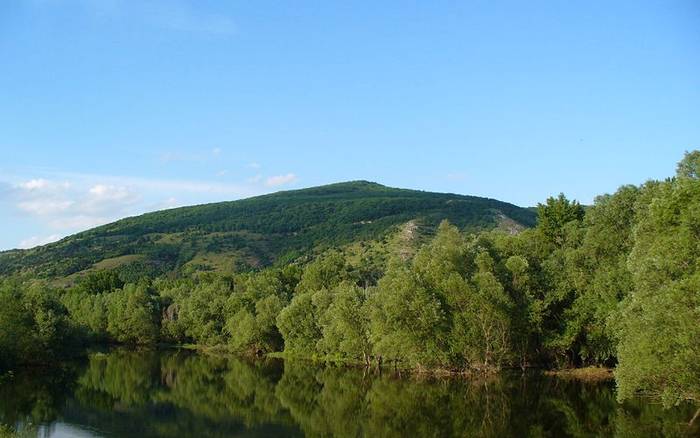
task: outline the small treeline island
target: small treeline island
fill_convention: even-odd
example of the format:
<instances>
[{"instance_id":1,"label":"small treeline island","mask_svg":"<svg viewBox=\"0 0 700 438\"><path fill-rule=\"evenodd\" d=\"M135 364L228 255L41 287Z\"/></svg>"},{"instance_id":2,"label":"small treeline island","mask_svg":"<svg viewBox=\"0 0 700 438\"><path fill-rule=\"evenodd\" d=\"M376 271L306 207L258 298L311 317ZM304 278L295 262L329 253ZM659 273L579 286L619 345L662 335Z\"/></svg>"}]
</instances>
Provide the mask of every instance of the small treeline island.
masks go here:
<instances>
[{"instance_id":1,"label":"small treeline island","mask_svg":"<svg viewBox=\"0 0 700 438\"><path fill-rule=\"evenodd\" d=\"M613 367L619 401L641 394L659 397L667 407L687 400L700 402L700 151L685 154L673 178L621 187L615 194L598 196L593 206L585 207L561 195L537 206L535 225L532 211L492 200L391 189L374 184L356 183L289 192L241 201L165 211L117 222L39 249L0 253L0 370L54 361L98 343L115 343L139 346L192 344L199 347L256 355L270 354L443 374L488 374L504 368L568 369L593 366ZM229 256L231 272L218 269ZM153 223L160 218L166 224L159 230ZM206 225L196 219L211 219Z\"/></svg>"}]
</instances>

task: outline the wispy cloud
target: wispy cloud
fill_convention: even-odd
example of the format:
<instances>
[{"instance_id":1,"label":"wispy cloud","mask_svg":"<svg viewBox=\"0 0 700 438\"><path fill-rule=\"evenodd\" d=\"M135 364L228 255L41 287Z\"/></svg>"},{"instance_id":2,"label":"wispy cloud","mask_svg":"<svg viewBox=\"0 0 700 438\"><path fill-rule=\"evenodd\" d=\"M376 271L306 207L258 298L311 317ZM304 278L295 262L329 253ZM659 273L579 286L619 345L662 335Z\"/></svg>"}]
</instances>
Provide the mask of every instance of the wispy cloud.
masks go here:
<instances>
[{"instance_id":1,"label":"wispy cloud","mask_svg":"<svg viewBox=\"0 0 700 438\"><path fill-rule=\"evenodd\" d=\"M28 213L42 216L46 215L55 214L67 211L74 203L69 200L55 200L48 196L44 196L37 199L22 201L17 204L18 208Z\"/></svg>"},{"instance_id":2,"label":"wispy cloud","mask_svg":"<svg viewBox=\"0 0 700 438\"><path fill-rule=\"evenodd\" d=\"M31 218L30 222L39 224L36 231L27 238L17 240L22 248L44 243L80 231L125 217L156 210L186 205L237 199L265 193L277 187L295 182L299 178L293 173L284 174L267 177L258 174L239 183L234 182L185 180L60 172L55 172L44 169L34 176L22 178L16 176L10 181L0 181L0 201L7 210Z\"/></svg>"},{"instance_id":3,"label":"wispy cloud","mask_svg":"<svg viewBox=\"0 0 700 438\"><path fill-rule=\"evenodd\" d=\"M48 236L33 236L29 238L23 240L19 243L18 247L22 249L26 249L54 242L60 240L61 236L58 234L52 234Z\"/></svg>"},{"instance_id":4,"label":"wispy cloud","mask_svg":"<svg viewBox=\"0 0 700 438\"><path fill-rule=\"evenodd\" d=\"M125 186L108 184L73 184L67 181L61 182L43 178L25 180L15 184L9 194L18 211L37 218L56 229L71 229L92 226L129 212L129 207L138 202L140 198L137 192Z\"/></svg>"},{"instance_id":5,"label":"wispy cloud","mask_svg":"<svg viewBox=\"0 0 700 438\"><path fill-rule=\"evenodd\" d=\"M289 184L294 182L298 179L296 175L292 173L290 173L283 175L279 175L268 177L265 184L269 187L275 187L284 185Z\"/></svg>"},{"instance_id":6,"label":"wispy cloud","mask_svg":"<svg viewBox=\"0 0 700 438\"><path fill-rule=\"evenodd\" d=\"M60 217L52 219L48 222L49 226L54 229L62 230L66 233L70 234L70 232L83 230L106 224L118 218L119 217L110 217L98 216L83 214L74 215L65 217Z\"/></svg>"},{"instance_id":7,"label":"wispy cloud","mask_svg":"<svg viewBox=\"0 0 700 438\"><path fill-rule=\"evenodd\" d=\"M42 189L48 186L49 182L47 180L43 179L34 179L27 181L20 184L20 188L21 187L28 190Z\"/></svg>"}]
</instances>

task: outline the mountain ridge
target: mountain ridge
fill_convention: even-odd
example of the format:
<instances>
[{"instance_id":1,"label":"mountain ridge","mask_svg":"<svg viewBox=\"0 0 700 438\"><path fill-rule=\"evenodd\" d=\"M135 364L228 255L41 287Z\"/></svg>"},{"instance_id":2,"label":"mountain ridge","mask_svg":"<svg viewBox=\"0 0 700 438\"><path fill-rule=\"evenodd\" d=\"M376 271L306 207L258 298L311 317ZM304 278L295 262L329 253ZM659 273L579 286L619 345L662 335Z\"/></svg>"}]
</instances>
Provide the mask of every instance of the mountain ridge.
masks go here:
<instances>
[{"instance_id":1,"label":"mountain ridge","mask_svg":"<svg viewBox=\"0 0 700 438\"><path fill-rule=\"evenodd\" d=\"M535 215L531 210L491 198L388 187L365 179L299 189L288 190L237 200L195 205L162 210L129 217L68 236L56 242L31 249L0 252L0 276L26 272L45 277L67 276L92 268L110 268L130 265L135 275L153 275L176 271L188 266L192 269L231 271L262 267L293 260L307 252L362 240L378 239L402 224L414 219L431 230L444 218L465 230L478 230L498 227L500 223L507 221L510 232L535 225Z\"/></svg>"}]
</instances>

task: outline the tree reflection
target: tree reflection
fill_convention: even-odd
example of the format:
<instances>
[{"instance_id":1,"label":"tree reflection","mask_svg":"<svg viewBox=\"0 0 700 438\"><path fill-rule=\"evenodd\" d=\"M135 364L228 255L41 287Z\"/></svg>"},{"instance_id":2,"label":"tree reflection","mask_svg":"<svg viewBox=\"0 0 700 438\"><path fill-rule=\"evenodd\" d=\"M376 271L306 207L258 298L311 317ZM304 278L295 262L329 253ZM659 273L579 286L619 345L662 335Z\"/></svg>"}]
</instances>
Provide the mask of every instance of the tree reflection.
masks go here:
<instances>
[{"instance_id":1,"label":"tree reflection","mask_svg":"<svg viewBox=\"0 0 700 438\"><path fill-rule=\"evenodd\" d=\"M587 383L559 380L538 375L505 374L489 379L429 379L372 374L362 370L323 366L294 361L248 361L237 358L202 355L186 351L159 352L116 350L106 354L92 354L86 364L71 364L55 370L35 370L0 381L0 423L25 428L59 421L113 435L166 436L228 436L246 433L262 435L305 435L311 437L411 436L474 437L514 436L523 437L567 436L576 437L605 436L629 437L652 436L695 436L699 428L686 425L696 409L688 404L668 411L646 400L638 399L621 405L617 403L612 383Z\"/></svg>"}]
</instances>

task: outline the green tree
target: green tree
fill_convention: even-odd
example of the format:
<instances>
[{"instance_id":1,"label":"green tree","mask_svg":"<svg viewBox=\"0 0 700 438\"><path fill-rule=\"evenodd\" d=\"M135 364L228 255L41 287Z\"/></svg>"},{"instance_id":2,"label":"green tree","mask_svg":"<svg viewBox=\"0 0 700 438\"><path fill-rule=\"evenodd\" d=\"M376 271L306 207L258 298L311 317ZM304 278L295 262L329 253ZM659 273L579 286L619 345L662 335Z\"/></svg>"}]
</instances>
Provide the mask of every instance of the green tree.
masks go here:
<instances>
[{"instance_id":1,"label":"green tree","mask_svg":"<svg viewBox=\"0 0 700 438\"><path fill-rule=\"evenodd\" d=\"M406 367L415 368L427 368L447 364L446 346L449 330L449 322L444 308L438 296L424 287L414 273L406 267L393 266L379 282L376 293L372 295L369 305L371 334L371 341L374 347L374 353L379 357L400 362Z\"/></svg>"},{"instance_id":2,"label":"green tree","mask_svg":"<svg viewBox=\"0 0 700 438\"><path fill-rule=\"evenodd\" d=\"M189 293L176 302L178 319L183 327L185 335L196 343L203 345L216 345L225 343L224 327L226 322L226 315L225 308L227 301L233 292L233 283L230 279L223 277L206 277L199 280Z\"/></svg>"},{"instance_id":3,"label":"green tree","mask_svg":"<svg viewBox=\"0 0 700 438\"><path fill-rule=\"evenodd\" d=\"M579 247L574 250L572 265L568 270L578 274L575 297L570 308L566 310L564 316L565 320L564 337L569 339L570 348L575 348L574 352L584 364L612 364L616 354L616 340L611 318L615 318L619 303L629 294L633 287L631 274L627 266L627 258L633 244L633 228L636 222L636 206L639 189L633 186L623 186L613 195L597 196L594 206L587 212L584 222L585 234Z\"/></svg>"},{"instance_id":4,"label":"green tree","mask_svg":"<svg viewBox=\"0 0 700 438\"><path fill-rule=\"evenodd\" d=\"M107 333L108 313L107 307L109 300L109 293L103 293L89 294L77 289L67 291L61 298L62 302L68 310L71 322L81 331L86 338L96 341L105 341L108 335Z\"/></svg>"},{"instance_id":5,"label":"green tree","mask_svg":"<svg viewBox=\"0 0 700 438\"><path fill-rule=\"evenodd\" d=\"M234 350L252 352L267 352L279 350L283 347L282 337L276 325L276 320L282 310L289 302L290 297L297 281L283 270L267 270L256 273L243 275L237 278L237 286L234 292L228 299L225 309L228 316L225 328L226 332L230 335L229 344Z\"/></svg>"},{"instance_id":6,"label":"green tree","mask_svg":"<svg viewBox=\"0 0 700 438\"><path fill-rule=\"evenodd\" d=\"M151 344L157 341L159 332L160 310L158 300L149 284L144 281L137 284L128 284L122 289L111 294L108 306L108 319L107 330L110 336L115 340L122 343L137 344Z\"/></svg>"},{"instance_id":7,"label":"green tree","mask_svg":"<svg viewBox=\"0 0 700 438\"><path fill-rule=\"evenodd\" d=\"M453 336L455 346L461 353L469 367L483 371L489 371L500 368L508 359L511 349L511 336L510 321L513 305L503 286L494 274L494 261L486 252L481 251L476 258L477 271L471 276L471 285L464 284L464 306L455 316L455 332Z\"/></svg>"},{"instance_id":8,"label":"green tree","mask_svg":"<svg viewBox=\"0 0 700 438\"><path fill-rule=\"evenodd\" d=\"M584 216L584 208L576 201L569 201L563 194L559 194L557 198L551 197L547 199L545 204L538 204L537 211L537 228L544 237L546 242L559 247L564 244L564 234L565 226L572 222L580 222Z\"/></svg>"},{"instance_id":9,"label":"green tree","mask_svg":"<svg viewBox=\"0 0 700 438\"><path fill-rule=\"evenodd\" d=\"M0 283L0 338L0 368L12 366L23 363L44 363L69 352L74 347L75 338L68 319L68 312L58 299L58 292L42 283L24 284L17 280L7 280Z\"/></svg>"},{"instance_id":10,"label":"green tree","mask_svg":"<svg viewBox=\"0 0 700 438\"><path fill-rule=\"evenodd\" d=\"M107 270L101 270L103 271L91 272L79 278L77 285L72 289L88 294L108 293L123 288L124 282L119 277L118 272Z\"/></svg>"},{"instance_id":11,"label":"green tree","mask_svg":"<svg viewBox=\"0 0 700 438\"><path fill-rule=\"evenodd\" d=\"M284 342L277 328L276 320L284 307L283 301L276 295L269 295L256 302L253 310L242 308L227 320L226 329L230 336L229 344L234 350L252 352L267 352L280 350Z\"/></svg>"},{"instance_id":12,"label":"green tree","mask_svg":"<svg viewBox=\"0 0 700 438\"><path fill-rule=\"evenodd\" d=\"M700 178L700 150L695 150L691 152L685 152L684 158L678 163L677 170L677 176L680 178L687 178L696 179Z\"/></svg>"},{"instance_id":13,"label":"green tree","mask_svg":"<svg viewBox=\"0 0 700 438\"><path fill-rule=\"evenodd\" d=\"M674 181L646 187L642 199L648 202L641 210L639 221L634 231L634 246L629 257L629 266L634 280L634 291L626 298L619 324L618 366L616 373L620 399L626 399L638 392L660 394L667 406L685 399L700 400L700 294L700 179L682 177Z\"/></svg>"},{"instance_id":14,"label":"green tree","mask_svg":"<svg viewBox=\"0 0 700 438\"><path fill-rule=\"evenodd\" d=\"M344 280L349 278L349 268L342 253L338 251L330 251L310 263L304 268L302 276L297 288L297 292L304 292L315 291L323 289L329 289L339 284Z\"/></svg>"},{"instance_id":15,"label":"green tree","mask_svg":"<svg viewBox=\"0 0 700 438\"><path fill-rule=\"evenodd\" d=\"M316 309L313 302L313 292L308 292L295 295L290 304L282 310L276 320L277 326L284 339L285 347L285 351L298 354L304 354L311 355L316 352L316 345L322 334L316 318Z\"/></svg>"},{"instance_id":16,"label":"green tree","mask_svg":"<svg viewBox=\"0 0 700 438\"><path fill-rule=\"evenodd\" d=\"M343 283L335 288L332 294L333 299L327 310L320 318L319 322L322 333L322 337L319 348L327 354L337 353L346 358L363 360L365 363L369 363L372 347L370 339L368 307L366 305L367 296L372 291L347 283Z\"/></svg>"}]
</instances>

